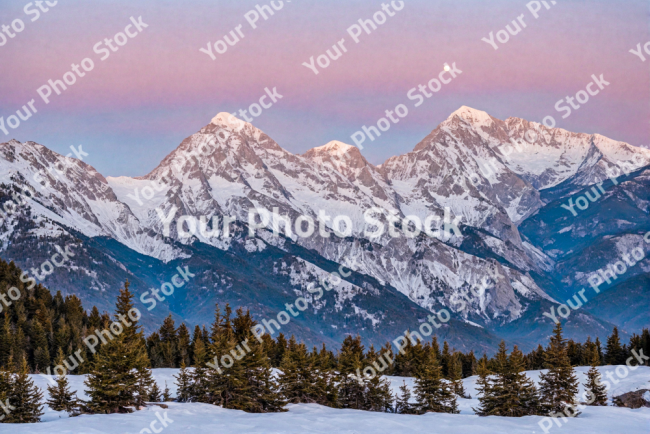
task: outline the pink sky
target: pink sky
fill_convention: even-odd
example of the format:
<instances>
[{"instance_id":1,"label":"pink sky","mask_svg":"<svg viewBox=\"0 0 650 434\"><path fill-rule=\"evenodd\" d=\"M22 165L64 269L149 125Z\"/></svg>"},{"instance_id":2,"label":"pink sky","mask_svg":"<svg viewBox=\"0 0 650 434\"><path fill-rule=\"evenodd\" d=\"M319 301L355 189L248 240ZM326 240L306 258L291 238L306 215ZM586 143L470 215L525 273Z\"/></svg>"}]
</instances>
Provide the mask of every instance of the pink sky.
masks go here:
<instances>
[{"instance_id":1,"label":"pink sky","mask_svg":"<svg viewBox=\"0 0 650 434\"><path fill-rule=\"evenodd\" d=\"M218 112L240 110L257 101L267 87L276 87L284 98L253 122L291 152L301 152L334 139L350 143L352 133L384 116L384 111L402 103L409 107L410 115L363 151L370 162L379 163L389 156L408 152L431 130L462 104L481 109L499 118L516 116L538 121L550 114L567 130L601 134L636 145L650 145L650 87L649 62L643 62L628 51L650 40L647 1L560 1L534 19L523 1L408 1L403 9L356 45L345 30L362 18L369 18L381 8L381 2L322 2L294 0L253 30L243 16L261 1L238 1L235 5L222 1L188 1L97 2L62 1L34 22L21 10L25 3L11 0L0 5L0 22L8 24L17 17L26 21L26 29L1 47L0 115L6 118L33 98L39 113L2 139L34 140L65 154L69 145L83 143L91 152L88 162L107 175L140 175L148 172L185 137L202 127ZM87 56L95 62L95 69L46 106L35 91L49 79L57 79ZM446 62L455 62L464 73L417 109L406 97L408 90L436 76ZM592 74L603 75L610 85L567 119L553 109L556 101L585 88ZM131 16L140 17L150 26L103 62L91 47L125 28ZM302 64L345 37L348 51L317 76ZM527 27L496 51L480 39L500 30L523 13ZM239 25L246 37L215 60L199 51Z\"/></svg>"}]
</instances>

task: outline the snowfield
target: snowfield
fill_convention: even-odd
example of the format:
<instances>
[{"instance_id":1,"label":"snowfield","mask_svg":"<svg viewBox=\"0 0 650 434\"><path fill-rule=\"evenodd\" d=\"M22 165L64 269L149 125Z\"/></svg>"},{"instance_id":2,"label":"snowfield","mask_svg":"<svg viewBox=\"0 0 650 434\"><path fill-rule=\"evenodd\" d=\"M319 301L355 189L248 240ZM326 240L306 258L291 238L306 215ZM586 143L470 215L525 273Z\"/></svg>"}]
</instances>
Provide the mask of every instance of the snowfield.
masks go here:
<instances>
[{"instance_id":1,"label":"snowfield","mask_svg":"<svg viewBox=\"0 0 650 434\"><path fill-rule=\"evenodd\" d=\"M71 419L64 413L55 412L46 407L42 422L37 424L0 424L0 433L5 432L13 434L99 434L127 434L161 432L165 434L182 433L223 433L227 434L246 433L413 433L419 432L488 434L501 433L544 433L538 424L542 417L505 418L501 417L478 418L471 409L479 405L475 388L477 377L470 377L463 381L466 392L471 395L473 399L458 399L461 414L455 415L430 413L418 416L335 409L313 404L287 405L287 413L261 414L251 414L200 403L166 403L168 410L154 405L132 414L84 415ZM569 420L560 427L554 425L548 432L557 433L649 434L650 430L650 407L635 410L615 407L587 407L578 418ZM610 372L618 382L607 392L610 399L626 392L650 388L650 367L640 367L621 380L614 374L616 366L600 367L603 378ZM166 383L173 395L176 391L173 375L177 374L178 369L154 369L154 377L162 391ZM69 376L72 390L77 390L80 398L87 399L84 393L84 376ZM413 378L388 377L395 395L404 380L411 389L414 382ZM35 383L45 391L47 380L44 376L32 375ZM581 385L585 382L588 367L576 368ZM150 425L164 416L165 411L169 421L166 428L159 422L155 423L152 430ZM541 371L528 371L527 375L537 383Z\"/></svg>"}]
</instances>

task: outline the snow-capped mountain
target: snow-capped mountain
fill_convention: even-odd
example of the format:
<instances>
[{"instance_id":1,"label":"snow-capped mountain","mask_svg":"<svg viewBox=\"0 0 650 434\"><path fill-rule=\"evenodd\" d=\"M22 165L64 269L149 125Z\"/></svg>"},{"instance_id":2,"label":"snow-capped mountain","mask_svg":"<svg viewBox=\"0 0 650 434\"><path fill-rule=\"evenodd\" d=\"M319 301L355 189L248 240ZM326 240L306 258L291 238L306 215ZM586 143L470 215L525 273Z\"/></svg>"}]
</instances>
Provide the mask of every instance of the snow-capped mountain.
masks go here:
<instances>
[{"instance_id":1,"label":"snow-capped mountain","mask_svg":"<svg viewBox=\"0 0 650 434\"><path fill-rule=\"evenodd\" d=\"M276 303L254 298L254 291L237 298L233 271L209 261L229 262L233 255L245 262L257 257L251 268L267 263L269 279L286 281L298 295L336 264L355 260L360 279L313 311L322 318L353 317L374 331L396 324L383 309L415 309L421 315L410 322L416 326L424 313L445 307L459 320L498 335L501 327L511 330L518 321L545 320L540 310L558 304L558 254L529 232L522 235L519 228L547 211L556 200L608 179L619 167L628 172L650 165L650 151L595 135L573 133L514 118L502 121L483 112L462 106L428 135L409 153L391 158L378 167L370 164L356 148L336 140L300 155L291 154L257 128L226 113L219 113L208 125L186 139L151 172L141 178L104 177L84 162L59 155L38 144L13 141L0 145L0 179L7 194L20 188L31 193L24 212L7 213L2 227L3 255L24 266L35 263L16 247L31 238L82 237L127 276L140 276L145 287L162 278L169 266L188 261L204 268L199 291L212 301L225 297L248 307L255 303L268 307ZM318 222L320 214L348 216L351 231L340 237L348 225L325 221L327 238L317 230L308 237L297 236L294 224L288 234L284 226L274 226L285 236L273 236L273 220L253 235L248 234L249 210L262 208L294 221L302 215ZM378 224L367 224L363 214L375 208L378 221L385 225L392 219L430 220L448 232L433 238L422 233L414 237L388 235L372 236ZM576 333L604 334L610 325L586 313L575 317ZM207 304L199 309L186 305L169 305L179 317L207 323L212 312ZM177 221L190 215L201 228L188 238L178 231ZM228 216L233 218L230 237L210 236ZM393 308L385 307L384 293L389 290ZM85 267L85 275L91 276L101 264ZM513 340L532 335L523 329L520 335ZM543 337L549 322L538 331ZM459 230L447 230L454 221ZM264 280L242 274L239 278Z\"/></svg>"}]
</instances>

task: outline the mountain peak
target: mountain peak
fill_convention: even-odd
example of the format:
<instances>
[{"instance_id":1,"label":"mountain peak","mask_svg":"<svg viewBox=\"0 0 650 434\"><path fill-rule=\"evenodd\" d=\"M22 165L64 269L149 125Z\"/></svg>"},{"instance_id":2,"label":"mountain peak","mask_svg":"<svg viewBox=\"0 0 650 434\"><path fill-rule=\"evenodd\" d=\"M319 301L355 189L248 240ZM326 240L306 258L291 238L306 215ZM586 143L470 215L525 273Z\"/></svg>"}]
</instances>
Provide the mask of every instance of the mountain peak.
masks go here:
<instances>
[{"instance_id":1,"label":"mountain peak","mask_svg":"<svg viewBox=\"0 0 650 434\"><path fill-rule=\"evenodd\" d=\"M241 126L249 124L246 122L241 120L235 116L227 112L219 112L211 121L211 123L217 126L231 128L235 129Z\"/></svg>"},{"instance_id":2,"label":"mountain peak","mask_svg":"<svg viewBox=\"0 0 650 434\"><path fill-rule=\"evenodd\" d=\"M334 140L322 146L318 147L312 149L312 151L320 153L321 152L325 152L330 154L339 156L344 154L355 148L354 146L335 140Z\"/></svg>"},{"instance_id":3,"label":"mountain peak","mask_svg":"<svg viewBox=\"0 0 650 434\"><path fill-rule=\"evenodd\" d=\"M449 119L454 118L452 117L457 116L466 121L473 124L482 125L489 125L492 121L492 117L486 112L479 110L466 106L461 106L458 110L454 111L449 117Z\"/></svg>"}]
</instances>

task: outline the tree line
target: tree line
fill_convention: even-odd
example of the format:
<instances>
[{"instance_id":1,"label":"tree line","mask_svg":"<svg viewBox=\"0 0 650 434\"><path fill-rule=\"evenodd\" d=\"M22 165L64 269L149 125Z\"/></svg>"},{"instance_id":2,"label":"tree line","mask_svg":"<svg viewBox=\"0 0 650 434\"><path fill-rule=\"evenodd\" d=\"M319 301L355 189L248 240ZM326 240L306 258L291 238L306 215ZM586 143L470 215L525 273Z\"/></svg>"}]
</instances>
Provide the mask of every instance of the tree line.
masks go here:
<instances>
[{"instance_id":1,"label":"tree line","mask_svg":"<svg viewBox=\"0 0 650 434\"><path fill-rule=\"evenodd\" d=\"M316 403L332 407L411 414L434 412L458 413L457 397L467 397L461 379L479 374L480 408L475 410L481 415L521 416L528 414L549 414L560 411L578 392L573 366L591 365L588 388L600 397L596 404L603 402L596 365L624 363L632 350L650 353L650 335L647 329L631 338L629 344L622 346L616 328L602 350L599 339L582 344L564 340L559 323L550 344L525 355L516 347L509 354L504 342L493 357L482 356L478 361L473 352L464 353L451 349L446 341L441 349L436 337L429 342L408 342L403 351L394 354L389 342L378 350L371 346L365 349L359 337L348 336L336 353L325 346L309 349L293 337L263 335L260 343L250 331L256 323L249 313L239 309L234 313L227 304L223 310L217 305L213 324L209 328L196 326L191 336L184 323L177 327L170 315L159 329L146 338L137 321L132 321L117 337L98 347L94 354L82 341L97 330L105 330L134 307L127 282L117 298L115 315L100 314L95 307L87 314L77 297L51 293L39 284L28 290L20 282L20 270L12 263L0 262L0 285L20 287L23 296L0 314L0 401L19 404L2 422L32 422L39 419L42 409L38 402L43 397L26 374L42 372L52 365L63 365L69 373L88 374L86 384L89 401L81 402L70 392L65 376L57 377L56 384L49 387L50 407L76 414L130 412L151 402L172 399L168 390L161 392L151 377L151 368L180 368L176 381L178 387L177 402L202 402L250 412L282 412L286 403ZM393 396L388 383L381 375L403 376L415 378L414 399L404 384L397 396ZM538 391L522 371L548 368ZM85 361L75 366L67 356L79 351ZM372 365L380 375L366 376L363 369Z\"/></svg>"}]
</instances>

